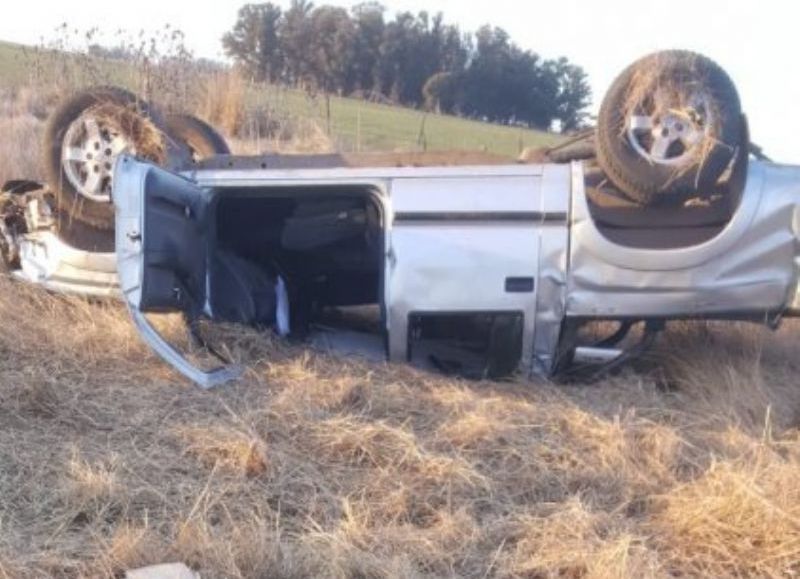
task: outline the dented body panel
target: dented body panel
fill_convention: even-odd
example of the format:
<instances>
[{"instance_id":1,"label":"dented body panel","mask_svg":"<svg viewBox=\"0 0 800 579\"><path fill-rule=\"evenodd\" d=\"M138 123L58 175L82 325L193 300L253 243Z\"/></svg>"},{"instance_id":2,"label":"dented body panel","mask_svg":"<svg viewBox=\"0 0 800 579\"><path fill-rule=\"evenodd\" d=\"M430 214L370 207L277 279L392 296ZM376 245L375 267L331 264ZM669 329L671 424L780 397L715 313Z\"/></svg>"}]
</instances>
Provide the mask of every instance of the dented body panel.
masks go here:
<instances>
[{"instance_id":1,"label":"dented body panel","mask_svg":"<svg viewBox=\"0 0 800 579\"><path fill-rule=\"evenodd\" d=\"M571 234L566 316L608 319L627 318L748 318L790 314L797 312L798 220L800 216L800 169L752 162L740 203L729 223L712 239L693 246L664 249L646 249L622 246L609 241L597 227L590 214L581 178L573 179Z\"/></svg>"},{"instance_id":2,"label":"dented body panel","mask_svg":"<svg viewBox=\"0 0 800 579\"><path fill-rule=\"evenodd\" d=\"M20 262L21 268L13 272L14 278L40 285L51 291L105 298L118 296L119 290L115 253L97 253L78 250L63 242L53 231L39 231L27 235L19 242Z\"/></svg>"}]
</instances>

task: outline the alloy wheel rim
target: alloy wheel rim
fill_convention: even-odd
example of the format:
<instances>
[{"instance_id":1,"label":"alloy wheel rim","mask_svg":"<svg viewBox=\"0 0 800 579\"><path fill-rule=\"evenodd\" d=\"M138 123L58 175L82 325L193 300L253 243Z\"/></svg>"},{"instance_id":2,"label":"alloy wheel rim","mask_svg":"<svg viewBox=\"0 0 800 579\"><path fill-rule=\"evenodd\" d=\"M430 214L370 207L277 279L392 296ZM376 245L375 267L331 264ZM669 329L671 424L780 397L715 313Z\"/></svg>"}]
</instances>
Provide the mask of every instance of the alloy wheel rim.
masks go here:
<instances>
[{"instance_id":1,"label":"alloy wheel rim","mask_svg":"<svg viewBox=\"0 0 800 579\"><path fill-rule=\"evenodd\" d=\"M686 100L684 105L673 107L655 107L652 112L637 111L629 115L625 124L627 138L630 146L643 158L653 165L681 166L694 158L703 144L710 136L714 119L708 95L702 92L695 92Z\"/></svg>"},{"instance_id":2,"label":"alloy wheel rim","mask_svg":"<svg viewBox=\"0 0 800 579\"><path fill-rule=\"evenodd\" d=\"M124 153L135 154L135 146L120 129L104 118L100 118L90 111L82 115L70 124L65 134L62 146L62 165L66 179L81 196L93 202L110 203L112 199L113 171L117 158Z\"/></svg>"}]
</instances>

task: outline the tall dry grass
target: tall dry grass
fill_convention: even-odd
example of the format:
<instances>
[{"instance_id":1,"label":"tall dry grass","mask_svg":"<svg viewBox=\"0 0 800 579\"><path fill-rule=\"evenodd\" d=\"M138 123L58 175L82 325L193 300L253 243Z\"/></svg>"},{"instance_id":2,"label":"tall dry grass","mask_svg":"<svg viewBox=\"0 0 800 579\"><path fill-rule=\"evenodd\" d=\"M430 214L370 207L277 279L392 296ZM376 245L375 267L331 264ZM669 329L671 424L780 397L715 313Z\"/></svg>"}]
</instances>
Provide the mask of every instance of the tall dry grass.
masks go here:
<instances>
[{"instance_id":1,"label":"tall dry grass","mask_svg":"<svg viewBox=\"0 0 800 579\"><path fill-rule=\"evenodd\" d=\"M647 360L595 386L556 386L543 382L466 382L396 366L330 357L250 330L222 326L207 329L248 369L243 380L215 391L201 392L173 373L142 344L121 305L58 297L1 277L0 296L0 577L108 577L141 565L182 559L206 577L785 577L800 574L799 417L800 328L790 321L777 333L742 324L674 324ZM38 171L33 154L42 121L16 96L12 109L0 122L19 131L18 138L0 140L0 175L31 177ZM169 339L191 349L179 318L157 320Z\"/></svg>"},{"instance_id":2,"label":"tall dry grass","mask_svg":"<svg viewBox=\"0 0 800 579\"><path fill-rule=\"evenodd\" d=\"M172 373L142 345L121 306L58 297L4 279L0 282L0 473L0 577L106 577L138 565L182 559L206 577L541 577L792 576L800 559L800 503L795 482L800 470L795 370L798 363L798 328L792 323L776 334L743 325L677 325L644 367L594 386L557 387L546 383L469 382L439 377L404 367L333 358L244 329L217 327L209 329L248 370L244 380L216 391L202 392ZM189 348L178 318L160 321L170 338Z\"/></svg>"},{"instance_id":3,"label":"tall dry grass","mask_svg":"<svg viewBox=\"0 0 800 579\"><path fill-rule=\"evenodd\" d=\"M208 122L224 134L233 150L240 154L285 153L329 153L335 149L335 143L316 119L278 113L263 93L265 87L249 83L233 70L204 75L198 85L194 98L184 104L194 114Z\"/></svg>"},{"instance_id":4,"label":"tall dry grass","mask_svg":"<svg viewBox=\"0 0 800 579\"><path fill-rule=\"evenodd\" d=\"M41 137L43 133L43 121L49 109L49 103L45 104L41 99L35 97L30 91L10 90L0 90L0 184L10 179L21 178L37 179L43 177L43 168L41 164Z\"/></svg>"}]
</instances>

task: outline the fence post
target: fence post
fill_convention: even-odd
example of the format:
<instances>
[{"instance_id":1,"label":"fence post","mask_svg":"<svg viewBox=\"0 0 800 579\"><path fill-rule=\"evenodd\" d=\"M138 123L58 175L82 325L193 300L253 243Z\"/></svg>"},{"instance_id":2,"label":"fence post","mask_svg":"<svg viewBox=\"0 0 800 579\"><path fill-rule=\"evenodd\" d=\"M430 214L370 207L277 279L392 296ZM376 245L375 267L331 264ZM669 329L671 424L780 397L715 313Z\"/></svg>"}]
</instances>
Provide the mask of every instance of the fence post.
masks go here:
<instances>
[{"instance_id":1,"label":"fence post","mask_svg":"<svg viewBox=\"0 0 800 579\"><path fill-rule=\"evenodd\" d=\"M331 107L330 94L326 92L326 112L327 132L329 137L333 136L332 135L331 116Z\"/></svg>"},{"instance_id":2,"label":"fence post","mask_svg":"<svg viewBox=\"0 0 800 579\"><path fill-rule=\"evenodd\" d=\"M361 152L361 102L359 101L357 108L357 116L356 139L356 152Z\"/></svg>"},{"instance_id":3,"label":"fence post","mask_svg":"<svg viewBox=\"0 0 800 579\"><path fill-rule=\"evenodd\" d=\"M417 142L417 146L422 146L422 150L425 151L427 150L427 141L426 137L425 128L427 116L427 112L423 114L418 135Z\"/></svg>"}]
</instances>

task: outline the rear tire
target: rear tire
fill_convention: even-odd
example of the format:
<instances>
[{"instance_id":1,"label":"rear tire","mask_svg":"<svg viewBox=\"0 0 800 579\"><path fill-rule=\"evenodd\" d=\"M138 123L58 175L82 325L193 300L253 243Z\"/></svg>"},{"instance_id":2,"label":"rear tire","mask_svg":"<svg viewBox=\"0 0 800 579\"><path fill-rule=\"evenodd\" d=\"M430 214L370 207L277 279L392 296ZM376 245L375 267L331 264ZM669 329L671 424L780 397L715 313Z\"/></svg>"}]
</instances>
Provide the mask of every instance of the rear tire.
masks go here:
<instances>
[{"instance_id":1,"label":"rear tire","mask_svg":"<svg viewBox=\"0 0 800 579\"><path fill-rule=\"evenodd\" d=\"M616 187L632 200L642 205L665 204L680 204L692 196L710 194L716 183L734 159L743 134L740 101L734 84L722 68L704 56L686 51L665 51L646 56L628 67L614 82L604 98L598 119L597 134L597 155L599 164Z\"/></svg>"}]
</instances>

